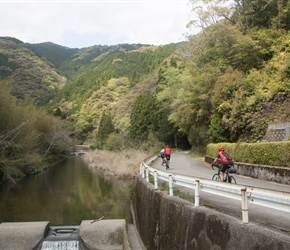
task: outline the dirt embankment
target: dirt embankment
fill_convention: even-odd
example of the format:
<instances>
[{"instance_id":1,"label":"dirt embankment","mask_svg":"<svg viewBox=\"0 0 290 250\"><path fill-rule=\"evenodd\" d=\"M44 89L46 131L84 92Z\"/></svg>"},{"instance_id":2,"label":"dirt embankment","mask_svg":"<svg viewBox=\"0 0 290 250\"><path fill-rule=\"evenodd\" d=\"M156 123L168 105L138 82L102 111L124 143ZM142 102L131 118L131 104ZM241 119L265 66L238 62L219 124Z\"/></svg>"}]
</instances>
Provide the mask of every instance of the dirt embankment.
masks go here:
<instances>
[{"instance_id":1,"label":"dirt embankment","mask_svg":"<svg viewBox=\"0 0 290 250\"><path fill-rule=\"evenodd\" d=\"M106 176L122 178L128 179L135 178L139 171L140 163L151 154L149 152L134 150L129 150L118 152L114 152L102 150L94 150L83 156L83 158L88 165L92 168L97 170L101 172Z\"/></svg>"}]
</instances>

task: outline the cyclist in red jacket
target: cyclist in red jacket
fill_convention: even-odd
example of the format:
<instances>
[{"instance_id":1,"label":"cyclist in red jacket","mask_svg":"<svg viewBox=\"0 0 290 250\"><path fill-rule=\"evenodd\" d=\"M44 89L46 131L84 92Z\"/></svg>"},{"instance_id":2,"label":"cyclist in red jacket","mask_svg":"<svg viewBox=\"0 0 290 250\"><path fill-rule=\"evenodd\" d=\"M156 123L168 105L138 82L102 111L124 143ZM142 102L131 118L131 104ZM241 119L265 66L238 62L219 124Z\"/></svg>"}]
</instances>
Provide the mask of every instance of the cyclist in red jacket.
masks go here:
<instances>
[{"instance_id":1,"label":"cyclist in red jacket","mask_svg":"<svg viewBox=\"0 0 290 250\"><path fill-rule=\"evenodd\" d=\"M224 174L226 170L230 168L233 164L233 160L229 153L225 152L223 147L220 147L218 150L218 154L217 156L212 163L211 166L219 159L222 161L221 176L220 180L222 181L226 181L224 179Z\"/></svg>"},{"instance_id":2,"label":"cyclist in red jacket","mask_svg":"<svg viewBox=\"0 0 290 250\"><path fill-rule=\"evenodd\" d=\"M167 159L168 165L169 167L171 155L171 150L169 146L170 145L166 145L164 152L165 154L166 159Z\"/></svg>"}]
</instances>

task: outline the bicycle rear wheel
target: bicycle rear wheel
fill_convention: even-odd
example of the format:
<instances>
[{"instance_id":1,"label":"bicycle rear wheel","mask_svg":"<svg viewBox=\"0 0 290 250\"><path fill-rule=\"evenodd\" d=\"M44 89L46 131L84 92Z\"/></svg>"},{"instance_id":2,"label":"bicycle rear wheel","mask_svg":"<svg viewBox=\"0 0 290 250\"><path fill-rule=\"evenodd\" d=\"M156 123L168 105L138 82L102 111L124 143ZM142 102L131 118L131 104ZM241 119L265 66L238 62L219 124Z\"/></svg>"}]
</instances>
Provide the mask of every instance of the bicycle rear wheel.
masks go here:
<instances>
[{"instance_id":1,"label":"bicycle rear wheel","mask_svg":"<svg viewBox=\"0 0 290 250\"><path fill-rule=\"evenodd\" d=\"M229 176L230 182L236 184L236 180L235 179L233 176Z\"/></svg>"},{"instance_id":2,"label":"bicycle rear wheel","mask_svg":"<svg viewBox=\"0 0 290 250\"><path fill-rule=\"evenodd\" d=\"M214 174L212 178L212 180L219 181L220 181L220 176L218 174Z\"/></svg>"},{"instance_id":3,"label":"bicycle rear wheel","mask_svg":"<svg viewBox=\"0 0 290 250\"><path fill-rule=\"evenodd\" d=\"M169 169L169 166L167 160L166 163L166 169Z\"/></svg>"}]
</instances>

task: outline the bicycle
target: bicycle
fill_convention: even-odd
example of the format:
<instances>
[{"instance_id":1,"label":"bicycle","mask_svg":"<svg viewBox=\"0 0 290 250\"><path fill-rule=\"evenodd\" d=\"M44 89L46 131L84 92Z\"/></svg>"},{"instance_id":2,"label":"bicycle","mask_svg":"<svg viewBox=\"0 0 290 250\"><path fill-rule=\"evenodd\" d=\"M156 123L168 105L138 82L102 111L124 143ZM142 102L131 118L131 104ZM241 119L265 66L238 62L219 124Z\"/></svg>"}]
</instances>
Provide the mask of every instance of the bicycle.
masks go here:
<instances>
[{"instance_id":1,"label":"bicycle","mask_svg":"<svg viewBox=\"0 0 290 250\"><path fill-rule=\"evenodd\" d=\"M164 157L163 160L163 164L165 164L166 168L166 170L169 169L168 161L167 157Z\"/></svg>"},{"instance_id":2,"label":"bicycle","mask_svg":"<svg viewBox=\"0 0 290 250\"><path fill-rule=\"evenodd\" d=\"M234 166L232 164L231 167L226 170L225 173L225 182L232 183L236 184L237 183L235 178L233 178L235 177L229 174L231 173L236 173L237 171L237 169L232 167ZM220 181L220 175L222 164L216 164L212 165L212 170L213 169L215 168L213 166L217 167L218 169L218 173L214 174L212 178L212 180L219 181Z\"/></svg>"}]
</instances>

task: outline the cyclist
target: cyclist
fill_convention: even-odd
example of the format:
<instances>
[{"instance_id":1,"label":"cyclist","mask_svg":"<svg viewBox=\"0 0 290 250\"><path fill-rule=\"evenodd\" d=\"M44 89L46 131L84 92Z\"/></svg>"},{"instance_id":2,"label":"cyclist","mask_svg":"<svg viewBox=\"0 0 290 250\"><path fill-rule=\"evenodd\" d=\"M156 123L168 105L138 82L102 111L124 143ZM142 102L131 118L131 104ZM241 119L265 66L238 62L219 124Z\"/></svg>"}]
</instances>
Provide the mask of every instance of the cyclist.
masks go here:
<instances>
[{"instance_id":1,"label":"cyclist","mask_svg":"<svg viewBox=\"0 0 290 250\"><path fill-rule=\"evenodd\" d=\"M163 147L160 152L161 160L161 165L163 165L163 163L165 156L165 150Z\"/></svg>"},{"instance_id":2,"label":"cyclist","mask_svg":"<svg viewBox=\"0 0 290 250\"><path fill-rule=\"evenodd\" d=\"M171 150L169 146L170 145L166 145L164 152L165 154L166 159L167 159L168 165L169 167L171 155Z\"/></svg>"},{"instance_id":3,"label":"cyclist","mask_svg":"<svg viewBox=\"0 0 290 250\"><path fill-rule=\"evenodd\" d=\"M224 179L224 174L226 170L230 168L233 164L233 160L229 153L225 152L225 149L223 147L219 147L221 148L218 148L218 154L217 156L212 163L211 166L219 159L222 161L221 173L221 177L220 180L223 181L227 181L225 180Z\"/></svg>"}]
</instances>

